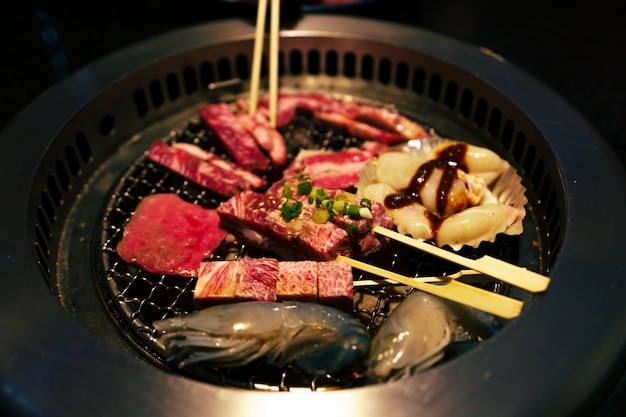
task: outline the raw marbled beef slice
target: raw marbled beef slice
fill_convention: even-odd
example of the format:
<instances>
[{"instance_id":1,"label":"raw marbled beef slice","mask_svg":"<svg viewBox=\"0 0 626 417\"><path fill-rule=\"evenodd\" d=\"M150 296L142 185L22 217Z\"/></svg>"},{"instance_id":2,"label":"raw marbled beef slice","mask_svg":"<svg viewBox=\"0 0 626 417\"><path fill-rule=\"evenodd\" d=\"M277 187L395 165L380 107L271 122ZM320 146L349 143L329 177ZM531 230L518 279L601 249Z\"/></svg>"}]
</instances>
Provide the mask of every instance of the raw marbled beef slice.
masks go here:
<instances>
[{"instance_id":1,"label":"raw marbled beef slice","mask_svg":"<svg viewBox=\"0 0 626 417\"><path fill-rule=\"evenodd\" d=\"M237 276L237 282L236 299L239 301L276 301L276 287L278 274L279 264L277 260L273 258L243 258L238 261L239 265Z\"/></svg>"},{"instance_id":2,"label":"raw marbled beef slice","mask_svg":"<svg viewBox=\"0 0 626 417\"><path fill-rule=\"evenodd\" d=\"M354 291L352 269L348 263L339 261L318 262L318 293L319 303L335 307L344 311L349 312L353 312L353 301Z\"/></svg>"},{"instance_id":3,"label":"raw marbled beef slice","mask_svg":"<svg viewBox=\"0 0 626 417\"><path fill-rule=\"evenodd\" d=\"M318 302L317 289L317 261L304 261L283 261L279 263L278 272L278 277L276 289L277 297L278 301L287 300L291 300L309 302Z\"/></svg>"},{"instance_id":4,"label":"raw marbled beef slice","mask_svg":"<svg viewBox=\"0 0 626 417\"><path fill-rule=\"evenodd\" d=\"M210 261L201 263L193 296L194 308L200 309L214 305L235 302L236 300L238 262L230 261Z\"/></svg>"}]
</instances>

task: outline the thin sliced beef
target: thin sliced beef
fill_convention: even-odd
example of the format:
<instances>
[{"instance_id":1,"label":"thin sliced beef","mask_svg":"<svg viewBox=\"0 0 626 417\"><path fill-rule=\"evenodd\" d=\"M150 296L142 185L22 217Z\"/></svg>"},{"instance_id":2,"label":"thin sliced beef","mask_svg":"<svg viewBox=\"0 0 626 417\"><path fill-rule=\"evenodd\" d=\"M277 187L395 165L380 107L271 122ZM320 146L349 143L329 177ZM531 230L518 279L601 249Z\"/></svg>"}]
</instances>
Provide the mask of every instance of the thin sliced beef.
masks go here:
<instances>
[{"instance_id":1,"label":"thin sliced beef","mask_svg":"<svg viewBox=\"0 0 626 417\"><path fill-rule=\"evenodd\" d=\"M215 210L205 208L185 201L175 194L154 194L144 198L138 205L123 231L123 236L116 249L118 254L124 261L136 263L144 269L152 273L179 275L190 277L196 276L200 263L214 251L226 236L227 232L219 226L220 218Z\"/></svg>"},{"instance_id":2,"label":"thin sliced beef","mask_svg":"<svg viewBox=\"0 0 626 417\"><path fill-rule=\"evenodd\" d=\"M330 189L347 189L355 185L359 178L360 173L364 167L377 153L386 148L386 145L373 142L369 142L360 148L348 148L340 151L304 149L300 151L294 160L285 171L285 174L290 173L298 173L303 172L309 176L315 186Z\"/></svg>"},{"instance_id":3,"label":"thin sliced beef","mask_svg":"<svg viewBox=\"0 0 626 417\"><path fill-rule=\"evenodd\" d=\"M332 124L342 129L350 135L363 140L369 140L389 144L396 144L407 140L400 134L383 130L364 122L353 119L343 114L324 110L324 111L315 112L314 117L319 120Z\"/></svg>"},{"instance_id":4,"label":"thin sliced beef","mask_svg":"<svg viewBox=\"0 0 626 417\"><path fill-rule=\"evenodd\" d=\"M313 93L280 93L278 97L277 120L277 126L285 126L292 120L298 108L306 110L310 112L318 112L324 110L339 113L352 118L359 116L359 106L355 102L344 100L337 100L330 97ZM264 97L259 104L259 111L265 113L269 112L269 101L268 97Z\"/></svg>"},{"instance_id":5,"label":"thin sliced beef","mask_svg":"<svg viewBox=\"0 0 626 417\"><path fill-rule=\"evenodd\" d=\"M199 109L200 116L203 121L209 128L213 130L229 153L240 166L250 170L264 170L268 168L270 160L259 147L256 140L241 124L237 117L226 103L216 103L203 106Z\"/></svg>"},{"instance_id":6,"label":"thin sliced beef","mask_svg":"<svg viewBox=\"0 0 626 417\"><path fill-rule=\"evenodd\" d=\"M213 153L206 151L195 145L183 143L178 143L170 146L160 141L154 141L148 153L148 158L157 163L169 169L198 184L224 196L229 197L245 190L256 190L265 187L267 183L260 177Z\"/></svg>"}]
</instances>

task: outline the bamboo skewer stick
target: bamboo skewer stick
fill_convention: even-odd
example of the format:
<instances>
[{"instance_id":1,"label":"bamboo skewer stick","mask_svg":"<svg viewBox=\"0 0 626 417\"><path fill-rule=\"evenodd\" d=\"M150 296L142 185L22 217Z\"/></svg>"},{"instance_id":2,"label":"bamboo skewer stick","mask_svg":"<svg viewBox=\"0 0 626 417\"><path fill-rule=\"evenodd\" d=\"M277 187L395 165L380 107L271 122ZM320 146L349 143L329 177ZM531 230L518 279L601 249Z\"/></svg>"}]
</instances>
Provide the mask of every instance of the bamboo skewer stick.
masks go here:
<instances>
[{"instance_id":1,"label":"bamboo skewer stick","mask_svg":"<svg viewBox=\"0 0 626 417\"><path fill-rule=\"evenodd\" d=\"M264 39L265 27L267 4L267 0L259 0L258 3L256 27L251 74L249 102L249 113L252 117L256 114L258 99L258 94L260 78L262 55Z\"/></svg>"},{"instance_id":2,"label":"bamboo skewer stick","mask_svg":"<svg viewBox=\"0 0 626 417\"><path fill-rule=\"evenodd\" d=\"M414 239L391 230L376 225L374 232L385 236L407 245L439 257L454 263L477 271L528 291L538 293L546 290L550 282L550 278L529 270L489 256L484 256L476 260L467 258L427 243L420 239Z\"/></svg>"},{"instance_id":3,"label":"bamboo skewer stick","mask_svg":"<svg viewBox=\"0 0 626 417\"><path fill-rule=\"evenodd\" d=\"M442 276L430 276L409 278L420 282L431 283L436 282L440 282L443 280L448 280L457 279L464 276L475 275L485 276L482 274L473 270L462 270L453 274ZM392 285L399 285L400 283L392 279L384 278L378 279L364 279L353 281L355 287L378 286L383 284ZM394 272L384 270L381 268L369 265L369 269L365 271L380 276L380 271L384 271L384 273L395 274Z\"/></svg>"},{"instance_id":4,"label":"bamboo skewer stick","mask_svg":"<svg viewBox=\"0 0 626 417\"><path fill-rule=\"evenodd\" d=\"M439 284L434 284L421 281L417 278L411 278L382 269L369 264L339 255L336 260L349 263L352 267L376 274L380 276L437 296L475 308L506 319L511 319L517 317L521 313L523 306L523 302L519 300L507 297L503 295L483 290L474 286L462 283L453 279L439 278Z\"/></svg>"},{"instance_id":5,"label":"bamboo skewer stick","mask_svg":"<svg viewBox=\"0 0 626 417\"><path fill-rule=\"evenodd\" d=\"M270 126L275 127L276 126L278 91L278 69L279 58L278 54L279 40L279 34L280 4L280 0L271 0L271 11L270 34L270 65L269 80L269 108L270 114L269 116Z\"/></svg>"}]
</instances>

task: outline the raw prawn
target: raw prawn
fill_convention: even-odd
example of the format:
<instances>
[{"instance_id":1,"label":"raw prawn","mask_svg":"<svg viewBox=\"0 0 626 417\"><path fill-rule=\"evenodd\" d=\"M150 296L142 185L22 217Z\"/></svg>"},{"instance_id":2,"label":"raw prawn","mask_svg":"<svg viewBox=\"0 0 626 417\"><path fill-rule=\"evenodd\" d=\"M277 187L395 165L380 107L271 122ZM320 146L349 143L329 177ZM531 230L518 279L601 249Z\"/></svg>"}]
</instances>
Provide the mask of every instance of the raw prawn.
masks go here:
<instances>
[{"instance_id":1,"label":"raw prawn","mask_svg":"<svg viewBox=\"0 0 626 417\"><path fill-rule=\"evenodd\" d=\"M379 382L392 379L398 379L427 368L443 358L445 349L450 343L452 338L451 319L447 307L437 297L421 292L414 292L407 296L382 324L372 340L371 348L367 361L367 368L366 375L369 382Z\"/></svg>"},{"instance_id":2,"label":"raw prawn","mask_svg":"<svg viewBox=\"0 0 626 417\"><path fill-rule=\"evenodd\" d=\"M336 372L346 368L366 355L370 347L371 337L366 327L353 316L331 307L309 302L286 301L282 303L258 301L214 306L189 314L153 322L155 329L164 333L160 336L165 345L167 360L179 367L197 363L218 367L229 367L242 366L265 356L267 362L281 367L291 364L314 375L318 375Z\"/></svg>"}]
</instances>

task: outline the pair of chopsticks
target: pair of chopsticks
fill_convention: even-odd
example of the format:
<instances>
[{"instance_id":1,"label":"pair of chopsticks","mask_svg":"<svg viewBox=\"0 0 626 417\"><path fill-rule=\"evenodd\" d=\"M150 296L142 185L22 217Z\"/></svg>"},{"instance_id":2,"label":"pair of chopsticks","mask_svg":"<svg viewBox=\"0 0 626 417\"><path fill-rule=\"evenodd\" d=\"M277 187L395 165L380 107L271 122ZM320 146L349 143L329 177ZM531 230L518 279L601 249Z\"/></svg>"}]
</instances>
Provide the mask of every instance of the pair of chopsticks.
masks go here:
<instances>
[{"instance_id":1,"label":"pair of chopsticks","mask_svg":"<svg viewBox=\"0 0 626 417\"><path fill-rule=\"evenodd\" d=\"M511 319L519 316L523 308L523 302L519 300L485 290L456 280L461 276L476 273L487 275L532 292L542 292L546 290L550 282L549 278L518 266L507 263L498 259L486 256L475 260L466 258L429 244L422 240L414 239L391 230L376 226L374 232L460 265L471 269L453 275L440 277L408 277L359 261L340 255L336 259L348 263L353 267L383 278L388 281L395 282L416 288L422 291L481 310L506 319Z\"/></svg>"},{"instance_id":2,"label":"pair of chopsticks","mask_svg":"<svg viewBox=\"0 0 626 417\"><path fill-rule=\"evenodd\" d=\"M269 70L269 122L272 127L276 127L277 102L278 98L278 57L280 6L280 0L271 0L270 31ZM256 28L250 87L249 108L250 115L254 116L257 110L258 94L260 80L261 64L265 34L265 25L268 0L258 0Z\"/></svg>"}]
</instances>

